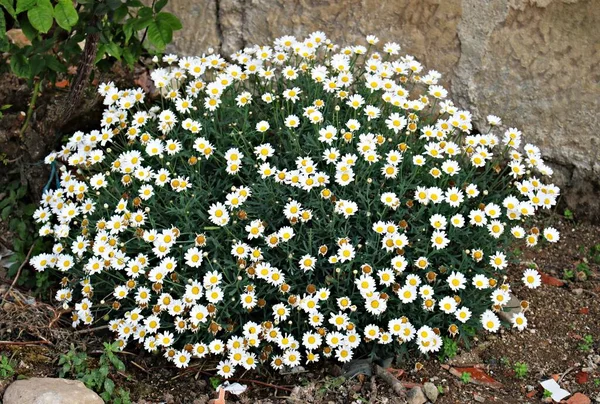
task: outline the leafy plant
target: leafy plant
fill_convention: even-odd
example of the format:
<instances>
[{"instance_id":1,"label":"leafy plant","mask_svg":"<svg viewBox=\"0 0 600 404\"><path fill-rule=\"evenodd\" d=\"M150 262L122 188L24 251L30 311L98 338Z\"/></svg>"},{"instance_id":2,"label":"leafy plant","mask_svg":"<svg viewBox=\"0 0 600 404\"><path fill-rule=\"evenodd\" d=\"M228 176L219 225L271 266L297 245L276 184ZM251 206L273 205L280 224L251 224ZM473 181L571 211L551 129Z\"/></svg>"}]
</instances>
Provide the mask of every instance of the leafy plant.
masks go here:
<instances>
[{"instance_id":1,"label":"leafy plant","mask_svg":"<svg viewBox=\"0 0 600 404\"><path fill-rule=\"evenodd\" d=\"M111 401L116 404L125 404L130 403L129 392L121 388L116 389L114 381L108 376L113 374L117 371L122 371L126 368L124 364L115 354L118 350L117 344L112 344L104 343L104 350L97 363L97 367L90 368L91 361L85 352L79 352L72 346L68 353L60 356L59 363L62 366L59 372L61 378L66 376L73 377L81 381L89 388L97 392L107 402Z\"/></svg>"},{"instance_id":2,"label":"leafy plant","mask_svg":"<svg viewBox=\"0 0 600 404\"><path fill-rule=\"evenodd\" d=\"M131 66L137 61L144 51L152 52L164 50L165 46L172 41L173 32L182 28L181 24L177 17L170 13L162 11L168 0L153 1L150 7L137 0L45 0L1 0L0 5L4 8L4 12L0 13L0 51L10 54L10 70L18 76L30 80L56 80L58 74L66 74L69 66L76 65L83 50L79 44L93 34L99 34L99 39L95 63L105 68L120 60ZM10 43L6 34L8 27L20 28L29 41L26 45Z\"/></svg>"},{"instance_id":3,"label":"leafy plant","mask_svg":"<svg viewBox=\"0 0 600 404\"><path fill-rule=\"evenodd\" d=\"M439 361L444 362L451 358L455 357L458 351L458 343L451 338L447 337L443 337L442 353L439 356Z\"/></svg>"},{"instance_id":4,"label":"leafy plant","mask_svg":"<svg viewBox=\"0 0 600 404\"><path fill-rule=\"evenodd\" d=\"M34 255L46 248L48 243L38 237L32 215L36 208L36 204L30 203L26 185L17 179L9 183L0 194L0 220L8 224L8 229L11 233L12 248L14 253L10 258L8 272L10 278L16 276L18 269L28 256ZM49 279L50 273L38 273L24 266L16 284L30 288L37 288L38 293L44 292L50 285Z\"/></svg>"},{"instance_id":5,"label":"leafy plant","mask_svg":"<svg viewBox=\"0 0 600 404\"><path fill-rule=\"evenodd\" d=\"M461 375L461 381L466 384L470 382L472 377L471 373L467 372L463 372Z\"/></svg>"},{"instance_id":6,"label":"leafy plant","mask_svg":"<svg viewBox=\"0 0 600 404\"><path fill-rule=\"evenodd\" d=\"M523 378L527 376L528 372L528 366L526 363L522 362L516 362L513 367L513 369L517 378Z\"/></svg>"},{"instance_id":7,"label":"leafy plant","mask_svg":"<svg viewBox=\"0 0 600 404\"><path fill-rule=\"evenodd\" d=\"M0 379L4 379L12 377L15 373L14 366L13 362L6 356L2 355L0 355Z\"/></svg>"},{"instance_id":8,"label":"leafy plant","mask_svg":"<svg viewBox=\"0 0 600 404\"><path fill-rule=\"evenodd\" d=\"M150 76L163 98L149 106L141 89L120 89L110 82L99 86L107 108L97 132L73 134L66 143L73 148L50 154L48 161L64 161L60 188L46 195L36 215L43 218L40 231L64 247L59 254L40 254L31 260L37 270L58 269L69 276L55 298L78 312L76 323L90 324L107 315L121 346L143 340L146 351L160 351L180 368L188 367L192 357L219 356L218 375L228 379L239 369L270 365L277 369L332 356L343 363L361 355L387 357L417 350L429 356L439 355L448 335L465 345L480 328L496 334L503 325L496 313L510 296L504 278L514 242L530 246L560 240L556 228L530 226L537 209L554 207L559 188L538 179L552 174L536 147L526 143L521 151L521 133L512 127L499 135L497 117L489 117L490 135L473 134L470 114L455 107L438 84L438 73L417 74L423 67L410 56L396 56L398 45L386 44L380 52L361 45L337 48L320 31L303 40L282 37L272 46L253 46L236 53L231 63L216 54L181 58L169 54ZM528 267L520 280L529 288L539 287L541 274ZM522 312L511 321L521 328L527 323ZM234 347L237 359L223 354L224 346ZM68 195L71 184L82 194Z\"/></svg>"},{"instance_id":9,"label":"leafy plant","mask_svg":"<svg viewBox=\"0 0 600 404\"><path fill-rule=\"evenodd\" d=\"M546 389L544 389L543 396L543 398L548 398L552 396L552 392Z\"/></svg>"},{"instance_id":10,"label":"leafy plant","mask_svg":"<svg viewBox=\"0 0 600 404\"><path fill-rule=\"evenodd\" d=\"M564 210L564 217L569 220L574 220L574 213L568 208Z\"/></svg>"},{"instance_id":11,"label":"leafy plant","mask_svg":"<svg viewBox=\"0 0 600 404\"><path fill-rule=\"evenodd\" d=\"M588 352L592 350L594 342L593 336L589 334L588 334L583 337L583 341L579 346L579 350L583 351L584 352Z\"/></svg>"}]
</instances>

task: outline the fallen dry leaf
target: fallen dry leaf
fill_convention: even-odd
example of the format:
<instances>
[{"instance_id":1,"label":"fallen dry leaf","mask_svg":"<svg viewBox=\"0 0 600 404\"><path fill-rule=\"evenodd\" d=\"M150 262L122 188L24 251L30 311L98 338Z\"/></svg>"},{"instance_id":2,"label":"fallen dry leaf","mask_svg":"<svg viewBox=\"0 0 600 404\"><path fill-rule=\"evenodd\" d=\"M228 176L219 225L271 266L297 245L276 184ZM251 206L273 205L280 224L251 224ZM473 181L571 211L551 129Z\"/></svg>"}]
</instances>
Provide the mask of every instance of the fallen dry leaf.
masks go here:
<instances>
[{"instance_id":1,"label":"fallen dry leaf","mask_svg":"<svg viewBox=\"0 0 600 404\"><path fill-rule=\"evenodd\" d=\"M482 370L477 366L473 367L449 367L448 371L453 375L459 378L461 377L463 373L467 373L471 374L470 383L486 386L496 389L503 387L502 383L498 382Z\"/></svg>"},{"instance_id":2,"label":"fallen dry leaf","mask_svg":"<svg viewBox=\"0 0 600 404\"><path fill-rule=\"evenodd\" d=\"M551 286L560 287L564 286L565 282L559 279L546 274L542 272L539 272L541 277L541 282L544 284Z\"/></svg>"}]
</instances>

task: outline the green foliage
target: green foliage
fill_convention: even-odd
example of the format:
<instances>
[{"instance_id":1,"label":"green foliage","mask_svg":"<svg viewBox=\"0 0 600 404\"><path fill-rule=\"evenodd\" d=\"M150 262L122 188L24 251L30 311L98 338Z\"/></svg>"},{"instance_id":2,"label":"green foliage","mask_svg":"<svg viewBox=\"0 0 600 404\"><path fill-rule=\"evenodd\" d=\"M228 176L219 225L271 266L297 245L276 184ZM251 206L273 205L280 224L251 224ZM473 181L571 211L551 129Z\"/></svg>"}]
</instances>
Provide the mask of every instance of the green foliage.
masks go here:
<instances>
[{"instance_id":1,"label":"green foliage","mask_svg":"<svg viewBox=\"0 0 600 404\"><path fill-rule=\"evenodd\" d=\"M116 60L121 60L132 67L143 54L161 52L172 40L173 32L183 27L177 17L170 13L161 11L166 4L166 0L155 1L148 7L138 0L76 0L0 0L0 52L8 52L10 61L5 68L0 60L0 71L8 67L15 75L29 80L30 86L35 79L55 81L59 73L66 73L69 66L76 65L82 53L80 43L91 34L98 33L100 39L95 63L101 68L108 69ZM20 28L31 44L12 44L7 35L9 27Z\"/></svg>"},{"instance_id":2,"label":"green foliage","mask_svg":"<svg viewBox=\"0 0 600 404\"><path fill-rule=\"evenodd\" d=\"M517 378L524 378L527 376L528 372L528 366L526 363L522 362L516 362L514 365L513 369Z\"/></svg>"},{"instance_id":3,"label":"green foliage","mask_svg":"<svg viewBox=\"0 0 600 404\"><path fill-rule=\"evenodd\" d=\"M222 383L222 379L221 378L217 376L214 376L209 378L209 383L210 381L211 386L214 390Z\"/></svg>"},{"instance_id":4,"label":"green foliage","mask_svg":"<svg viewBox=\"0 0 600 404\"><path fill-rule=\"evenodd\" d=\"M15 374L14 365L12 361L6 356L2 355L0 355L0 379L5 379L10 378Z\"/></svg>"},{"instance_id":5,"label":"green foliage","mask_svg":"<svg viewBox=\"0 0 600 404\"><path fill-rule=\"evenodd\" d=\"M598 243L591 247L590 248L589 252L590 256L592 262L596 264L600 264L600 243Z\"/></svg>"},{"instance_id":6,"label":"green foliage","mask_svg":"<svg viewBox=\"0 0 600 404\"><path fill-rule=\"evenodd\" d=\"M461 381L466 384L470 382L472 377L471 373L467 372L463 372L461 375Z\"/></svg>"},{"instance_id":7,"label":"green foliage","mask_svg":"<svg viewBox=\"0 0 600 404\"><path fill-rule=\"evenodd\" d=\"M454 340L448 337L443 337L442 353L440 354L439 359L442 363L452 358L455 357L458 351L458 343Z\"/></svg>"},{"instance_id":8,"label":"green foliage","mask_svg":"<svg viewBox=\"0 0 600 404\"><path fill-rule=\"evenodd\" d=\"M584 352L588 352L592 350L594 342L593 336L589 334L588 334L584 336L583 341L579 346L579 350L583 351Z\"/></svg>"},{"instance_id":9,"label":"green foliage","mask_svg":"<svg viewBox=\"0 0 600 404\"><path fill-rule=\"evenodd\" d=\"M26 260L27 255L31 248L32 256L42 251L47 247L47 243L37 236L36 226L31 216L38 205L29 202L27 191L27 185L20 182L20 180L14 180L7 185L0 194L0 220L8 224L8 229L11 233L12 246L14 253L10 258L10 266L8 269L8 277L14 277L22 263ZM50 272L38 273L27 267L23 268L18 280L17 284L31 289L36 288L38 293L43 292L49 285L48 279Z\"/></svg>"},{"instance_id":10,"label":"green foliage","mask_svg":"<svg viewBox=\"0 0 600 404\"><path fill-rule=\"evenodd\" d=\"M543 396L543 398L548 398L552 396L552 392L546 389L544 389Z\"/></svg>"},{"instance_id":11,"label":"green foliage","mask_svg":"<svg viewBox=\"0 0 600 404\"><path fill-rule=\"evenodd\" d=\"M112 402L116 404L122 404L131 403L129 392L121 388L117 389L113 380L109 376L125 369L125 365L115 354L118 350L117 344L112 344L104 343L104 350L97 363L97 367L90 367L90 360L85 352L79 352L72 346L68 353L60 356L59 363L62 366L59 372L59 377L72 377L82 382L89 388L95 391L107 402Z\"/></svg>"},{"instance_id":12,"label":"green foliage","mask_svg":"<svg viewBox=\"0 0 600 404\"><path fill-rule=\"evenodd\" d=\"M564 213L564 217L569 220L574 220L574 213L569 209L565 209Z\"/></svg>"}]
</instances>

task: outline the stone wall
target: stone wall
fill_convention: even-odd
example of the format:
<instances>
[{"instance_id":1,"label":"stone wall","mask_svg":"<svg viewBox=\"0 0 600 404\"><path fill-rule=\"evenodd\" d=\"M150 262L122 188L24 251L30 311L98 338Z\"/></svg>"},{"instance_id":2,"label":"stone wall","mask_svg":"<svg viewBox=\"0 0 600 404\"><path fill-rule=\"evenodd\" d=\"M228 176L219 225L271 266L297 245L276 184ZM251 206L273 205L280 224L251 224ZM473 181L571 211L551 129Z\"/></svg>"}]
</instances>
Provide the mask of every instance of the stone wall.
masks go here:
<instances>
[{"instance_id":1,"label":"stone wall","mask_svg":"<svg viewBox=\"0 0 600 404\"><path fill-rule=\"evenodd\" d=\"M556 180L564 189L565 201L579 214L596 220L600 218L600 27L600 0L170 0L168 8L183 20L184 29L177 33L172 50L182 54L202 54L210 46L227 55L246 45L267 42L281 35L290 34L302 37L317 29L323 31L337 43L343 44L361 40L368 34L375 34L383 41L392 40L401 43L404 52L413 54L429 68L441 71L456 103L474 113L476 127L489 113L501 116L507 125L519 127L530 141L539 145L556 169Z\"/></svg>"}]
</instances>

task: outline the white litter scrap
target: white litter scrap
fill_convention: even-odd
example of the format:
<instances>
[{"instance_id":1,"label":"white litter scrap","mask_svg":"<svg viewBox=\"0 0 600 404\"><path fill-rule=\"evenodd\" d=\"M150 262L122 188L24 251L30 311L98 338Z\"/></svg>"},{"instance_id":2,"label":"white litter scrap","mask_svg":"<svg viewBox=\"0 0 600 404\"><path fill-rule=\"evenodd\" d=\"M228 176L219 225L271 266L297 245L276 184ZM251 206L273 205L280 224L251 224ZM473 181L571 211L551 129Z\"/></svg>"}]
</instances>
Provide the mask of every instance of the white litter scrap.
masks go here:
<instances>
[{"instance_id":1,"label":"white litter scrap","mask_svg":"<svg viewBox=\"0 0 600 404\"><path fill-rule=\"evenodd\" d=\"M247 390L247 386L246 385L242 385L238 383L233 383L231 384L227 381L222 384L218 386L216 390L218 391L222 389L227 392L231 393L235 395L239 395L243 393Z\"/></svg>"},{"instance_id":2,"label":"white litter scrap","mask_svg":"<svg viewBox=\"0 0 600 404\"><path fill-rule=\"evenodd\" d=\"M540 383L544 389L550 391L552 400L558 402L571 394L571 393L566 390L561 388L557 382L553 379L549 379Z\"/></svg>"}]
</instances>

